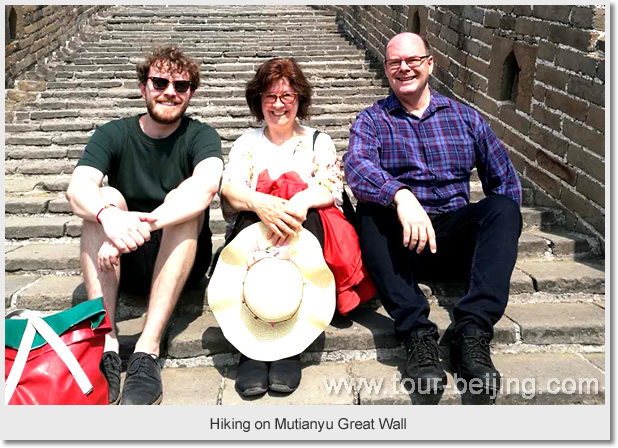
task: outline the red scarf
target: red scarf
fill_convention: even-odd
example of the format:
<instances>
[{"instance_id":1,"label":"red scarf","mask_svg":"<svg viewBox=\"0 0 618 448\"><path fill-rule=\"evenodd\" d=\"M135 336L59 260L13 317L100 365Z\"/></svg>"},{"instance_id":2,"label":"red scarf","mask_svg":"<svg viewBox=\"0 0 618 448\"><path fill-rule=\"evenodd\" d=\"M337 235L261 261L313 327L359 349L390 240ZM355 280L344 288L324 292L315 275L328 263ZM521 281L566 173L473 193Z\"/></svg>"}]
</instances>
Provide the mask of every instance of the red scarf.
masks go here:
<instances>
[{"instance_id":1,"label":"red scarf","mask_svg":"<svg viewBox=\"0 0 618 448\"><path fill-rule=\"evenodd\" d=\"M337 308L340 314L345 315L360 304L376 296L377 291L373 282L362 261L358 238L354 228L345 218L342 212L334 204L330 206L318 209L324 230L324 258L335 278L337 298ZM256 191L288 200L301 191L309 187L295 171L282 174L276 181L271 179L267 170L260 172L257 183Z\"/></svg>"}]
</instances>

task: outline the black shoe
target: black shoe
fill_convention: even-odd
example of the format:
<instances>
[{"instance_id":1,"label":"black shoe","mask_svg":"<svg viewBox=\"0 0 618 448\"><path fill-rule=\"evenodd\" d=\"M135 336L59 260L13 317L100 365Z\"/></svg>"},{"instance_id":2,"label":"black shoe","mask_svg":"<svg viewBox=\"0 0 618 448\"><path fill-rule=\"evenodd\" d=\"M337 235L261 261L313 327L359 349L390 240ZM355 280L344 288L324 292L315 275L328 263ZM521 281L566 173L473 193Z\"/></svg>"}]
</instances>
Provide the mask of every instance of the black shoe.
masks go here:
<instances>
[{"instance_id":1,"label":"black shoe","mask_svg":"<svg viewBox=\"0 0 618 448\"><path fill-rule=\"evenodd\" d=\"M136 352L131 355L128 365L120 405L155 405L160 403L162 399L162 395L161 368L158 362L158 358L154 358L149 354L141 352Z\"/></svg>"},{"instance_id":2,"label":"black shoe","mask_svg":"<svg viewBox=\"0 0 618 448\"><path fill-rule=\"evenodd\" d=\"M269 388L273 391L283 393L291 393L297 389L301 380L301 373L300 354L292 357L275 361L270 364L269 373Z\"/></svg>"},{"instance_id":3,"label":"black shoe","mask_svg":"<svg viewBox=\"0 0 618 448\"><path fill-rule=\"evenodd\" d=\"M435 328L419 328L412 331L408 336L405 341L407 360L405 368L405 378L413 382L415 387L415 391L419 392L438 391L443 390L447 382L447 376L443 368L439 357L437 340L439 335Z\"/></svg>"},{"instance_id":4,"label":"black shoe","mask_svg":"<svg viewBox=\"0 0 618 448\"><path fill-rule=\"evenodd\" d=\"M495 367L490 356L490 348L491 334L483 330L475 324L468 324L463 329L453 336L451 344L451 363L455 374L466 381L469 386L472 379L480 379L483 385L483 390L495 396L495 392L500 389L500 374Z\"/></svg>"},{"instance_id":5,"label":"black shoe","mask_svg":"<svg viewBox=\"0 0 618 448\"><path fill-rule=\"evenodd\" d=\"M109 405L117 405L120 400L120 388L121 368L122 362L118 353L111 351L103 352L99 367L107 382L108 386Z\"/></svg>"},{"instance_id":6,"label":"black shoe","mask_svg":"<svg viewBox=\"0 0 618 448\"><path fill-rule=\"evenodd\" d=\"M239 394L246 397L264 394L268 388L268 364L263 361L259 361L248 358L241 354L235 386Z\"/></svg>"}]
</instances>

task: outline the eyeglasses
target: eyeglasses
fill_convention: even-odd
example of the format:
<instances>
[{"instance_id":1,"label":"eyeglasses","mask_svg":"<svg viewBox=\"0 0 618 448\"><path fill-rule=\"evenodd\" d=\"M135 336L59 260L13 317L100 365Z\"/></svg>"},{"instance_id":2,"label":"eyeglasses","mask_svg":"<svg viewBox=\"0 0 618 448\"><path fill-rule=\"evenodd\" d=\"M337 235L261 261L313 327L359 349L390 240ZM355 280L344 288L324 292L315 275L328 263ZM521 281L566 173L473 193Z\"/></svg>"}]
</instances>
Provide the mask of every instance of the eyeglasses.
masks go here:
<instances>
[{"instance_id":1,"label":"eyeglasses","mask_svg":"<svg viewBox=\"0 0 618 448\"><path fill-rule=\"evenodd\" d=\"M194 88L195 84L193 82L185 80L176 80L178 81L173 81L173 85L176 92L181 93L186 93L190 88ZM169 79L157 77L149 77L155 90L160 91L165 91L170 82Z\"/></svg>"},{"instance_id":2,"label":"eyeglasses","mask_svg":"<svg viewBox=\"0 0 618 448\"><path fill-rule=\"evenodd\" d=\"M431 56L429 55L422 56L413 56L403 59L391 59L385 61L385 66L390 70L394 70L400 67L402 61L405 61L406 65L411 68L415 68L421 65L425 59Z\"/></svg>"},{"instance_id":3,"label":"eyeglasses","mask_svg":"<svg viewBox=\"0 0 618 448\"><path fill-rule=\"evenodd\" d=\"M277 99L280 99L283 104L291 104L295 102L297 97L297 93L287 92L281 94L267 93L260 93L263 103L268 104L272 104L276 103Z\"/></svg>"}]
</instances>

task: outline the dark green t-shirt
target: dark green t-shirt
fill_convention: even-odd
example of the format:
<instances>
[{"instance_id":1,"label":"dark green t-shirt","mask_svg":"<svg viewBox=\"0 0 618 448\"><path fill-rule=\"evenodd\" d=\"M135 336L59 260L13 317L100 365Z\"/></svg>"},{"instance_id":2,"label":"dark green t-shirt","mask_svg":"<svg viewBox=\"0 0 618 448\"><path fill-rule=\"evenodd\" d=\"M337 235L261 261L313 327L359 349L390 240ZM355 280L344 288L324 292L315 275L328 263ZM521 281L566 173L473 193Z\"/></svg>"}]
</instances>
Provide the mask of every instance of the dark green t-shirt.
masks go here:
<instances>
[{"instance_id":1,"label":"dark green t-shirt","mask_svg":"<svg viewBox=\"0 0 618 448\"><path fill-rule=\"evenodd\" d=\"M222 159L221 140L215 129L205 123L183 116L179 128L171 135L162 139L152 139L144 133L139 124L139 116L110 121L97 129L90 139L77 166L89 166L97 169L107 176L109 185L119 190L126 200L129 210L135 211L150 212L162 204L166 195L183 181L191 176L196 165L209 157L216 157Z\"/></svg>"}]
</instances>

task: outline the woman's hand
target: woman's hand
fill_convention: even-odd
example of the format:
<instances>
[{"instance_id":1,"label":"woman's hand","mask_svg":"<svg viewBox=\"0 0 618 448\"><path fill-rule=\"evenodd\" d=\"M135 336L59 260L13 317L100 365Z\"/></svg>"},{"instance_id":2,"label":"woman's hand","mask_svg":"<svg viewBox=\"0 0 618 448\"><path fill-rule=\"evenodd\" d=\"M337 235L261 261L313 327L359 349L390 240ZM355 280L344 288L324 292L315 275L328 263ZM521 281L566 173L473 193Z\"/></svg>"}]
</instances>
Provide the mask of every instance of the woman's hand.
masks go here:
<instances>
[{"instance_id":1,"label":"woman's hand","mask_svg":"<svg viewBox=\"0 0 618 448\"><path fill-rule=\"evenodd\" d=\"M277 245L285 241L288 237L295 236L302 228L302 222L305 221L297 217L288 210L288 205L289 201L280 198L265 194L258 194L257 199L254 203L253 210L258 216L263 223L267 226L271 233L268 236L269 239L276 237L274 243Z\"/></svg>"}]
</instances>

